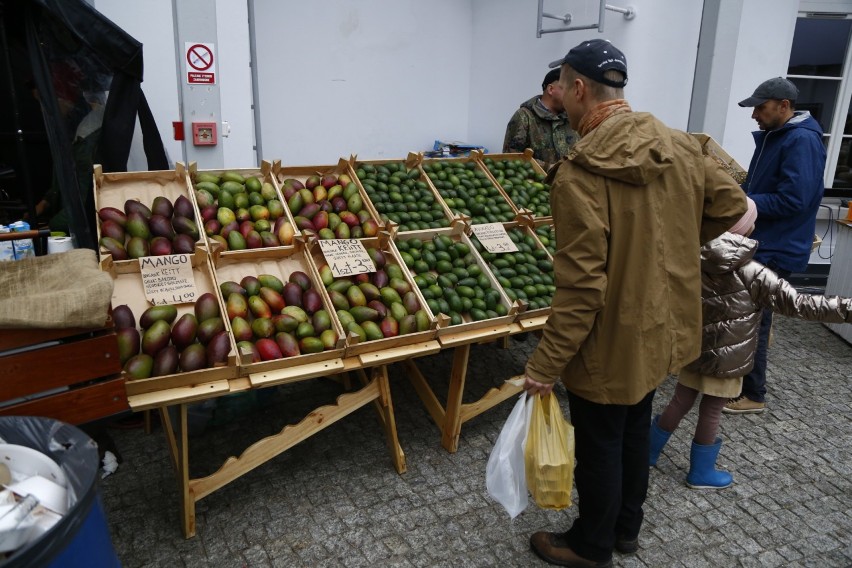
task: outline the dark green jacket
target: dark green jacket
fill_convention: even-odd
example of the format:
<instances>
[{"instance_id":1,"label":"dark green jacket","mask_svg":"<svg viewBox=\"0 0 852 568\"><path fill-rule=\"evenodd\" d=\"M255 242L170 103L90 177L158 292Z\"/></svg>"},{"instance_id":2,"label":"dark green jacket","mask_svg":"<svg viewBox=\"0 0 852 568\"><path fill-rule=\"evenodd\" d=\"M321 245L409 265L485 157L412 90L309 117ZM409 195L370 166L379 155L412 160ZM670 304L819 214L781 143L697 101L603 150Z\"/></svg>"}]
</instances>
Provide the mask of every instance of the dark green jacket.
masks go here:
<instances>
[{"instance_id":1,"label":"dark green jacket","mask_svg":"<svg viewBox=\"0 0 852 568\"><path fill-rule=\"evenodd\" d=\"M545 170L566 155L578 138L576 132L571 129L568 119L565 113L556 114L547 109L540 101L540 96L535 96L522 104L512 117L507 126L503 147L503 152L519 153L530 147L534 153L534 158L542 162Z\"/></svg>"}]
</instances>

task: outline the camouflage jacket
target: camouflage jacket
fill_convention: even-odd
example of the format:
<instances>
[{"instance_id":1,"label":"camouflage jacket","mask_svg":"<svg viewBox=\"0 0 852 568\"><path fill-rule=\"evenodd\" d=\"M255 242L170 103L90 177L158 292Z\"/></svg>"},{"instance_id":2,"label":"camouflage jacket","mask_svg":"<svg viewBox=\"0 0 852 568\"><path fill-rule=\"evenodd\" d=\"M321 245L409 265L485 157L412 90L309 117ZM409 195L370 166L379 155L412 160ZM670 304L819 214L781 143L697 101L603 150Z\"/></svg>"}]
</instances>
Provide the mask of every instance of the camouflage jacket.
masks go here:
<instances>
[{"instance_id":1,"label":"camouflage jacket","mask_svg":"<svg viewBox=\"0 0 852 568\"><path fill-rule=\"evenodd\" d=\"M577 133L571 129L567 116L563 113L556 114L547 109L540 102L540 96L535 96L522 104L512 117L507 126L503 147L503 152L522 152L527 148L531 148L536 159L543 163L544 169L548 168L566 155L578 138Z\"/></svg>"}]
</instances>

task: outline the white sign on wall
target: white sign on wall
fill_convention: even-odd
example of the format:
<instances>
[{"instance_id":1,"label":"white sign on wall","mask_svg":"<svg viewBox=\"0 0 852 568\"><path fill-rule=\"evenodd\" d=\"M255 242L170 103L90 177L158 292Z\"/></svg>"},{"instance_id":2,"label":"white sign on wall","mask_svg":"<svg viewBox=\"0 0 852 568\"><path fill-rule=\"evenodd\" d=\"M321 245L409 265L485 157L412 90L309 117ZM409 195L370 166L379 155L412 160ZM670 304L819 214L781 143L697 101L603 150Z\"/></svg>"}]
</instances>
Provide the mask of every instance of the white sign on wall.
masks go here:
<instances>
[{"instance_id":1,"label":"white sign on wall","mask_svg":"<svg viewBox=\"0 0 852 568\"><path fill-rule=\"evenodd\" d=\"M215 84L215 55L214 44L210 43L185 42L186 78L188 84Z\"/></svg>"}]
</instances>

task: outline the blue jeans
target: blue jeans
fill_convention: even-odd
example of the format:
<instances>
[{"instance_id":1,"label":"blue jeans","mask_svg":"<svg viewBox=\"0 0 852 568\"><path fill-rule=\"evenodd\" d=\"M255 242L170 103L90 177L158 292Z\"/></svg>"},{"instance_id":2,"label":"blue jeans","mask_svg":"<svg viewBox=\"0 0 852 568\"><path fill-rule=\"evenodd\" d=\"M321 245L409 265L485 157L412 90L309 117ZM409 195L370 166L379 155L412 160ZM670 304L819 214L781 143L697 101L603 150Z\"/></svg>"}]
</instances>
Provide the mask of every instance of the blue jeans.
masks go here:
<instances>
[{"instance_id":1,"label":"blue jeans","mask_svg":"<svg viewBox=\"0 0 852 568\"><path fill-rule=\"evenodd\" d=\"M655 391L651 391L635 405L611 405L594 403L569 392L569 405L571 421L574 427L576 467L574 477L578 495L578 516L565 535L569 548L584 558L601 562L611 558L616 538L634 539L638 536L643 520L642 506L646 497L649 478L648 458L652 404Z\"/></svg>"},{"instance_id":2,"label":"blue jeans","mask_svg":"<svg viewBox=\"0 0 852 568\"><path fill-rule=\"evenodd\" d=\"M773 313L771 309L765 307L762 312L762 317L758 333L758 341L754 359L754 365L752 370L744 376L740 394L755 402L765 402L766 388L766 374L769 337L773 318ZM770 267L778 276L787 279L792 272L785 270Z\"/></svg>"}]
</instances>

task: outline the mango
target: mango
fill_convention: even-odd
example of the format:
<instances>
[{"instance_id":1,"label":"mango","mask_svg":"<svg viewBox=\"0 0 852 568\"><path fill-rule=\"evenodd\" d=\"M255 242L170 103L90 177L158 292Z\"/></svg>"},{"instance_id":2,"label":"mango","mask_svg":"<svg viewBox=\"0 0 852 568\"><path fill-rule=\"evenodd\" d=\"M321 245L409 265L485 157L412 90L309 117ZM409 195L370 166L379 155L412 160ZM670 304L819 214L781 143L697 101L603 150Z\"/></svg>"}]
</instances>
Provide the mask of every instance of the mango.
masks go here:
<instances>
[{"instance_id":1,"label":"mango","mask_svg":"<svg viewBox=\"0 0 852 568\"><path fill-rule=\"evenodd\" d=\"M325 350L334 349L336 346L338 340L338 336L336 332L332 329L327 329L321 333L319 338L323 345Z\"/></svg>"},{"instance_id":2,"label":"mango","mask_svg":"<svg viewBox=\"0 0 852 568\"><path fill-rule=\"evenodd\" d=\"M294 271L289 275L288 280L291 283L297 284L304 292L311 288L312 284L309 276L305 272L301 271Z\"/></svg>"},{"instance_id":3,"label":"mango","mask_svg":"<svg viewBox=\"0 0 852 568\"><path fill-rule=\"evenodd\" d=\"M301 323L310 320L307 314L301 307L293 305L288 305L282 310L282 314L289 315L294 318Z\"/></svg>"},{"instance_id":4,"label":"mango","mask_svg":"<svg viewBox=\"0 0 852 568\"><path fill-rule=\"evenodd\" d=\"M328 287L334 280L333 274L329 265L325 264L319 270L321 280L324 286Z\"/></svg>"},{"instance_id":5,"label":"mango","mask_svg":"<svg viewBox=\"0 0 852 568\"><path fill-rule=\"evenodd\" d=\"M207 292L199 296L194 305L194 313L197 321L200 322L220 315L220 307L217 299L215 295L209 292Z\"/></svg>"},{"instance_id":6,"label":"mango","mask_svg":"<svg viewBox=\"0 0 852 568\"><path fill-rule=\"evenodd\" d=\"M233 281L226 281L220 284L220 289L223 298L227 298L231 293L237 293L244 296L248 295L246 290L242 286L237 283ZM203 321L204 318L199 317L199 321Z\"/></svg>"},{"instance_id":7,"label":"mango","mask_svg":"<svg viewBox=\"0 0 852 568\"><path fill-rule=\"evenodd\" d=\"M416 332L417 330L416 319L414 315L407 315L399 321L399 331L400 335L404 335Z\"/></svg>"},{"instance_id":8,"label":"mango","mask_svg":"<svg viewBox=\"0 0 852 568\"><path fill-rule=\"evenodd\" d=\"M260 290L263 286L258 277L249 275L242 278L239 284L246 292L247 296L254 296L259 294Z\"/></svg>"},{"instance_id":9,"label":"mango","mask_svg":"<svg viewBox=\"0 0 852 568\"><path fill-rule=\"evenodd\" d=\"M279 227L276 231L276 235L279 241L283 245L288 246L292 244L295 235L295 231L292 225L288 221L284 221ZM281 219L285 219L285 217L280 217Z\"/></svg>"},{"instance_id":10,"label":"mango","mask_svg":"<svg viewBox=\"0 0 852 568\"><path fill-rule=\"evenodd\" d=\"M236 341L249 341L254 339L254 335L252 326L245 318L237 316L231 320L231 331Z\"/></svg>"},{"instance_id":11,"label":"mango","mask_svg":"<svg viewBox=\"0 0 852 568\"><path fill-rule=\"evenodd\" d=\"M298 341L294 335L286 332L275 333L274 342L279 350L283 357L291 357L300 355L300 350Z\"/></svg>"},{"instance_id":12,"label":"mango","mask_svg":"<svg viewBox=\"0 0 852 568\"><path fill-rule=\"evenodd\" d=\"M346 330L349 323L355 323L354 317L346 310L337 310L336 314L340 322L343 329Z\"/></svg>"},{"instance_id":13,"label":"mango","mask_svg":"<svg viewBox=\"0 0 852 568\"><path fill-rule=\"evenodd\" d=\"M346 292L353 284L351 280L347 278L342 278L340 279L334 280L331 284L327 286L328 291L336 291L345 294Z\"/></svg>"},{"instance_id":14,"label":"mango","mask_svg":"<svg viewBox=\"0 0 852 568\"><path fill-rule=\"evenodd\" d=\"M220 190L229 193L233 195L243 193L245 189L244 184L233 181L223 181L220 185Z\"/></svg>"},{"instance_id":15,"label":"mango","mask_svg":"<svg viewBox=\"0 0 852 568\"><path fill-rule=\"evenodd\" d=\"M158 236L152 239L149 244L149 253L153 256L164 256L173 254L173 249L171 241L167 238Z\"/></svg>"},{"instance_id":16,"label":"mango","mask_svg":"<svg viewBox=\"0 0 852 568\"><path fill-rule=\"evenodd\" d=\"M267 231L260 232L261 243L261 247L265 248L274 247L280 246L280 242L273 232Z\"/></svg>"},{"instance_id":17,"label":"mango","mask_svg":"<svg viewBox=\"0 0 852 568\"><path fill-rule=\"evenodd\" d=\"M128 221L133 213L140 215L145 219L150 219L152 213L149 207L137 200L129 199L125 201L124 207L124 211L128 217Z\"/></svg>"},{"instance_id":18,"label":"mango","mask_svg":"<svg viewBox=\"0 0 852 568\"><path fill-rule=\"evenodd\" d=\"M233 210L227 207L220 206L217 212L216 218L220 223L223 227L231 223L236 221L236 216Z\"/></svg>"},{"instance_id":19,"label":"mango","mask_svg":"<svg viewBox=\"0 0 852 568\"><path fill-rule=\"evenodd\" d=\"M353 334L357 336L359 342L367 341L367 337L366 333L362 327L357 323L353 321L347 325L346 329L349 334Z\"/></svg>"},{"instance_id":20,"label":"mango","mask_svg":"<svg viewBox=\"0 0 852 568\"><path fill-rule=\"evenodd\" d=\"M369 302L367 306L376 310L379 314L379 318L381 319L385 318L388 314L388 309L380 300L374 300Z\"/></svg>"},{"instance_id":21,"label":"mango","mask_svg":"<svg viewBox=\"0 0 852 568\"><path fill-rule=\"evenodd\" d=\"M415 314L420 308L420 303L415 292L409 290L403 297L403 301L402 303L408 314Z\"/></svg>"},{"instance_id":22,"label":"mango","mask_svg":"<svg viewBox=\"0 0 852 568\"><path fill-rule=\"evenodd\" d=\"M376 321L379 316L378 312L374 309L364 306L355 306L350 309L349 312L355 320L359 324L365 321Z\"/></svg>"},{"instance_id":23,"label":"mango","mask_svg":"<svg viewBox=\"0 0 852 568\"><path fill-rule=\"evenodd\" d=\"M186 313L177 320L172 328L171 335L172 344L179 349L182 349L195 342L198 326L198 320L194 314Z\"/></svg>"},{"instance_id":24,"label":"mango","mask_svg":"<svg viewBox=\"0 0 852 568\"><path fill-rule=\"evenodd\" d=\"M366 335L368 341L380 339L384 337L383 333L378 324L373 321L368 320L361 323L362 328Z\"/></svg>"},{"instance_id":25,"label":"mango","mask_svg":"<svg viewBox=\"0 0 852 568\"><path fill-rule=\"evenodd\" d=\"M277 277L273 275L267 274L261 274L256 277L262 286L270 288L274 290L280 294L282 294L284 290L284 283Z\"/></svg>"},{"instance_id":26,"label":"mango","mask_svg":"<svg viewBox=\"0 0 852 568\"><path fill-rule=\"evenodd\" d=\"M112 207L105 207L98 210L98 217L103 222L112 221L119 225L123 228L126 227L127 215L122 210Z\"/></svg>"},{"instance_id":27,"label":"mango","mask_svg":"<svg viewBox=\"0 0 852 568\"><path fill-rule=\"evenodd\" d=\"M319 338L315 337L305 337L299 340L299 344L300 352L305 354L314 353L318 353L322 352L325 348L323 342Z\"/></svg>"},{"instance_id":28,"label":"mango","mask_svg":"<svg viewBox=\"0 0 852 568\"><path fill-rule=\"evenodd\" d=\"M116 330L116 336L120 361L123 366L130 358L140 353L140 335L138 331L135 327L124 327Z\"/></svg>"},{"instance_id":29,"label":"mango","mask_svg":"<svg viewBox=\"0 0 852 568\"><path fill-rule=\"evenodd\" d=\"M352 285L346 292L346 297L350 305L354 307L361 306L366 306L367 302L367 299L364 293L359 287Z\"/></svg>"},{"instance_id":30,"label":"mango","mask_svg":"<svg viewBox=\"0 0 852 568\"><path fill-rule=\"evenodd\" d=\"M178 371L179 359L179 353L177 348L170 344L158 352L154 358L153 363L151 376L154 377L169 375L176 373Z\"/></svg>"},{"instance_id":31,"label":"mango","mask_svg":"<svg viewBox=\"0 0 852 568\"><path fill-rule=\"evenodd\" d=\"M151 206L152 215L159 215L168 218L172 217L174 209L172 202L166 197L162 195L157 195L154 199Z\"/></svg>"},{"instance_id":32,"label":"mango","mask_svg":"<svg viewBox=\"0 0 852 568\"><path fill-rule=\"evenodd\" d=\"M206 347L206 361L207 367L213 367L227 363L229 354L231 349L230 337L226 330L215 334Z\"/></svg>"},{"instance_id":33,"label":"mango","mask_svg":"<svg viewBox=\"0 0 852 568\"><path fill-rule=\"evenodd\" d=\"M347 210L352 213L356 214L362 210L363 206L363 200L359 194L355 193L348 198L346 202L347 204Z\"/></svg>"},{"instance_id":34,"label":"mango","mask_svg":"<svg viewBox=\"0 0 852 568\"><path fill-rule=\"evenodd\" d=\"M330 316L326 310L322 309L314 313L311 320L314 329L316 333L321 333L329 329L331 329L332 325Z\"/></svg>"},{"instance_id":35,"label":"mango","mask_svg":"<svg viewBox=\"0 0 852 568\"><path fill-rule=\"evenodd\" d=\"M196 336L199 342L206 345L215 334L225 329L225 323L221 316L216 316L200 322L197 329Z\"/></svg>"},{"instance_id":36,"label":"mango","mask_svg":"<svg viewBox=\"0 0 852 568\"><path fill-rule=\"evenodd\" d=\"M383 335L383 337L393 337L399 335L399 324L397 320L392 317L386 317L381 320L380 327L381 332Z\"/></svg>"},{"instance_id":37,"label":"mango","mask_svg":"<svg viewBox=\"0 0 852 568\"><path fill-rule=\"evenodd\" d=\"M271 319L274 325L276 332L293 332L298 326L300 322L292 316L287 314L279 314L273 316Z\"/></svg>"},{"instance_id":38,"label":"mango","mask_svg":"<svg viewBox=\"0 0 852 568\"><path fill-rule=\"evenodd\" d=\"M190 235L180 234L175 236L172 242L172 247L175 254L190 254L194 252L195 246L195 241Z\"/></svg>"},{"instance_id":39,"label":"mango","mask_svg":"<svg viewBox=\"0 0 852 568\"><path fill-rule=\"evenodd\" d=\"M323 308L322 296L316 290L310 289L303 293L302 298L302 306L308 314L312 314Z\"/></svg>"},{"instance_id":40,"label":"mango","mask_svg":"<svg viewBox=\"0 0 852 568\"><path fill-rule=\"evenodd\" d=\"M265 338L272 337L276 331L275 326L270 318L264 317L255 318L251 323L251 330L254 336L258 338ZM232 330L233 328L233 322L232 324Z\"/></svg>"},{"instance_id":41,"label":"mango","mask_svg":"<svg viewBox=\"0 0 852 568\"><path fill-rule=\"evenodd\" d=\"M284 285L283 296L285 303L289 306L293 306L302 307L302 289L299 285L292 282L289 282Z\"/></svg>"},{"instance_id":42,"label":"mango","mask_svg":"<svg viewBox=\"0 0 852 568\"><path fill-rule=\"evenodd\" d=\"M114 260L127 260L129 256L127 251L122 243L115 239L110 237L102 237L99 242L107 251L111 255Z\"/></svg>"},{"instance_id":43,"label":"mango","mask_svg":"<svg viewBox=\"0 0 852 568\"><path fill-rule=\"evenodd\" d=\"M102 221L101 228L101 232L102 238L105 237L111 238L120 243L125 243L126 234L125 227L112 220Z\"/></svg>"},{"instance_id":44,"label":"mango","mask_svg":"<svg viewBox=\"0 0 852 568\"><path fill-rule=\"evenodd\" d=\"M177 308L173 305L151 306L143 312L139 320L140 326L144 329L148 329L157 321L163 320L168 324L174 322L177 316Z\"/></svg>"},{"instance_id":45,"label":"mango","mask_svg":"<svg viewBox=\"0 0 852 568\"><path fill-rule=\"evenodd\" d=\"M402 299L397 291L390 287L384 287L380 289L381 300L387 305L390 305L397 302L402 304Z\"/></svg>"},{"instance_id":46,"label":"mango","mask_svg":"<svg viewBox=\"0 0 852 568\"><path fill-rule=\"evenodd\" d=\"M392 302L389 309L390 316L398 321L400 321L408 314L405 308L401 302Z\"/></svg>"},{"instance_id":47,"label":"mango","mask_svg":"<svg viewBox=\"0 0 852 568\"><path fill-rule=\"evenodd\" d=\"M180 352L179 359L179 367L184 372L190 372L206 368L207 362L206 348L203 344L195 343L188 346Z\"/></svg>"},{"instance_id":48,"label":"mango","mask_svg":"<svg viewBox=\"0 0 852 568\"><path fill-rule=\"evenodd\" d=\"M430 327L430 319L426 311L420 308L415 314L416 328L418 332L427 331Z\"/></svg>"},{"instance_id":49,"label":"mango","mask_svg":"<svg viewBox=\"0 0 852 568\"><path fill-rule=\"evenodd\" d=\"M123 370L133 379L145 379L151 377L153 366L153 359L150 355L144 354L139 354L132 357L125 363Z\"/></svg>"},{"instance_id":50,"label":"mango","mask_svg":"<svg viewBox=\"0 0 852 568\"><path fill-rule=\"evenodd\" d=\"M262 361L266 361L278 359L283 357L281 350L275 340L264 338L258 340L255 345Z\"/></svg>"},{"instance_id":51,"label":"mango","mask_svg":"<svg viewBox=\"0 0 852 568\"><path fill-rule=\"evenodd\" d=\"M194 220L195 215L193 206L190 200L185 195L180 195L175 201L173 205L173 217L181 217Z\"/></svg>"},{"instance_id":52,"label":"mango","mask_svg":"<svg viewBox=\"0 0 852 568\"><path fill-rule=\"evenodd\" d=\"M230 293L226 301L226 310L229 320L233 320L233 318L238 317L246 318L248 316L249 310L248 304L246 298L240 294L236 293Z\"/></svg>"},{"instance_id":53,"label":"mango","mask_svg":"<svg viewBox=\"0 0 852 568\"><path fill-rule=\"evenodd\" d=\"M375 286L380 289L389 285L389 278L387 274L384 270L378 270L370 275L370 282Z\"/></svg>"},{"instance_id":54,"label":"mango","mask_svg":"<svg viewBox=\"0 0 852 568\"><path fill-rule=\"evenodd\" d=\"M268 304L259 296L250 296L248 299L247 304L250 311L256 318L271 318L272 312Z\"/></svg>"},{"instance_id":55,"label":"mango","mask_svg":"<svg viewBox=\"0 0 852 568\"><path fill-rule=\"evenodd\" d=\"M234 171L225 171L221 176L221 180L224 182L230 181L242 185L246 184L246 179L243 175L238 172Z\"/></svg>"},{"instance_id":56,"label":"mango","mask_svg":"<svg viewBox=\"0 0 852 568\"><path fill-rule=\"evenodd\" d=\"M149 226L148 217L146 217L140 213L134 211L128 215L126 227L127 234L128 234L132 237L138 237L146 240L151 237L151 231Z\"/></svg>"},{"instance_id":57,"label":"mango","mask_svg":"<svg viewBox=\"0 0 852 568\"><path fill-rule=\"evenodd\" d=\"M374 237L378 234L380 227L378 222L372 219L368 219L362 223L362 229L364 237Z\"/></svg>"},{"instance_id":58,"label":"mango","mask_svg":"<svg viewBox=\"0 0 852 568\"><path fill-rule=\"evenodd\" d=\"M252 230L245 238L247 249L257 249L262 247L263 245L262 239L260 235L256 230Z\"/></svg>"},{"instance_id":59,"label":"mango","mask_svg":"<svg viewBox=\"0 0 852 568\"><path fill-rule=\"evenodd\" d=\"M312 337L316 335L315 331L312 324L309 321L300 323L296 330L294 334L296 338L301 339L305 337Z\"/></svg>"},{"instance_id":60,"label":"mango","mask_svg":"<svg viewBox=\"0 0 852 568\"><path fill-rule=\"evenodd\" d=\"M351 238L351 231L349 227L346 223L341 222L334 231L334 235L336 239L347 239Z\"/></svg>"},{"instance_id":61,"label":"mango","mask_svg":"<svg viewBox=\"0 0 852 568\"><path fill-rule=\"evenodd\" d=\"M380 298L380 293L379 288L371 283L367 282L363 282L359 284L358 283L358 287L368 303L372 301Z\"/></svg>"},{"instance_id":62,"label":"mango","mask_svg":"<svg viewBox=\"0 0 852 568\"><path fill-rule=\"evenodd\" d=\"M128 328L136 328L136 322L135 317L131 309L128 305L124 304L115 307L112 311L112 316L115 328L117 329Z\"/></svg>"},{"instance_id":63,"label":"mango","mask_svg":"<svg viewBox=\"0 0 852 568\"><path fill-rule=\"evenodd\" d=\"M299 211L297 215L312 220L315 215L320 212L320 205L315 202L313 203L306 203Z\"/></svg>"},{"instance_id":64,"label":"mango","mask_svg":"<svg viewBox=\"0 0 852 568\"><path fill-rule=\"evenodd\" d=\"M141 347L141 352L153 357L162 349L168 345L170 338L171 329L168 322L161 320L155 320L144 332L142 336Z\"/></svg>"},{"instance_id":65,"label":"mango","mask_svg":"<svg viewBox=\"0 0 852 568\"><path fill-rule=\"evenodd\" d=\"M258 296L268 305L273 314L280 314L281 310L285 307L285 302L283 296L273 289L265 286L261 286L258 292Z\"/></svg>"}]
</instances>

